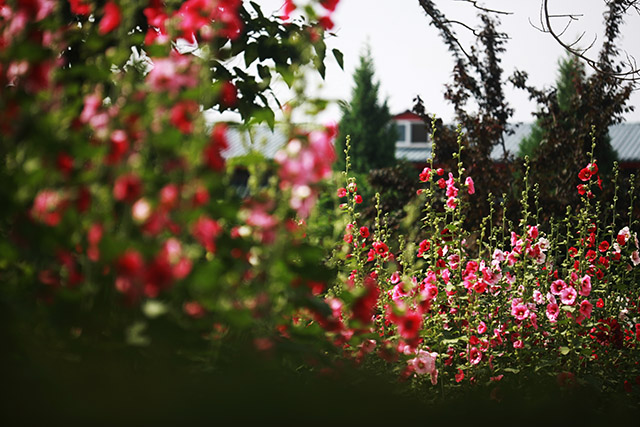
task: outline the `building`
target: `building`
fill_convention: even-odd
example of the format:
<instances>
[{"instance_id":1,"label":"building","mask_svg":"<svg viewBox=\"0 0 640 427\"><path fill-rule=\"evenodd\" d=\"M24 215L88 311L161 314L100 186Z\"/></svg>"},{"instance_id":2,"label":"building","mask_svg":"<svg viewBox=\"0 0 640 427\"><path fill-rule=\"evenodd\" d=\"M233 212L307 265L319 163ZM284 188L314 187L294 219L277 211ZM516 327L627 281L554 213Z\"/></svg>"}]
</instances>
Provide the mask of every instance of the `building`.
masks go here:
<instances>
[{"instance_id":1,"label":"building","mask_svg":"<svg viewBox=\"0 0 640 427\"><path fill-rule=\"evenodd\" d=\"M431 144L430 137L422 120L419 116L407 110L393 117L394 122L398 130L398 140L396 146L396 159L402 159L414 163L424 164L431 155ZM617 152L619 163L621 169L640 169L640 123L620 123L610 127L609 132L613 149ZM504 134L505 146L508 153L516 155L521 140L531 132L532 123L517 123L512 125L513 134ZM496 161L502 157L502 145L494 149L492 156Z\"/></svg>"}]
</instances>

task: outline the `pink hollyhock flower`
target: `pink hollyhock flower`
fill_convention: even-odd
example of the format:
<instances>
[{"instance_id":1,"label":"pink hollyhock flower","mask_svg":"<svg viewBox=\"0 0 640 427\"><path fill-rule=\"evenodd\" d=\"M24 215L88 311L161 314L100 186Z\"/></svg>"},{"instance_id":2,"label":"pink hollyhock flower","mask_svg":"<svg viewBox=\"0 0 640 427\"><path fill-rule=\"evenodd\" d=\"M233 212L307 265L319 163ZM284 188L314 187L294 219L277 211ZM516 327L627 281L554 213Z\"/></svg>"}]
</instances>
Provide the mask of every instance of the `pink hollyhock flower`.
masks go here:
<instances>
[{"instance_id":1,"label":"pink hollyhock flower","mask_svg":"<svg viewBox=\"0 0 640 427\"><path fill-rule=\"evenodd\" d=\"M456 199L455 197L449 197L447 200L446 204L448 208L452 209L452 210L456 208L457 204Z\"/></svg>"},{"instance_id":2,"label":"pink hollyhock flower","mask_svg":"<svg viewBox=\"0 0 640 427\"><path fill-rule=\"evenodd\" d=\"M557 304L555 303L549 303L547 306L546 311L546 315L550 322L555 323L557 320L559 313L559 308Z\"/></svg>"},{"instance_id":3,"label":"pink hollyhock flower","mask_svg":"<svg viewBox=\"0 0 640 427\"><path fill-rule=\"evenodd\" d=\"M59 224L62 218L62 214L64 206L63 198L61 197L60 193L54 190L45 189L40 191L36 196L34 200L33 205L30 211L31 217L35 220L50 226L55 226Z\"/></svg>"},{"instance_id":4,"label":"pink hollyhock flower","mask_svg":"<svg viewBox=\"0 0 640 427\"><path fill-rule=\"evenodd\" d=\"M485 322L483 321L481 321L478 326L477 329L477 330L479 334L483 334L487 331L487 327Z\"/></svg>"},{"instance_id":5,"label":"pink hollyhock flower","mask_svg":"<svg viewBox=\"0 0 640 427\"><path fill-rule=\"evenodd\" d=\"M188 301L184 303L183 308L184 312L189 316L196 319L201 318L206 314L206 310L201 304L196 301Z\"/></svg>"},{"instance_id":6,"label":"pink hollyhock flower","mask_svg":"<svg viewBox=\"0 0 640 427\"><path fill-rule=\"evenodd\" d=\"M626 226L620 230L617 236L617 242L620 246L624 246L630 238L631 234L628 226Z\"/></svg>"},{"instance_id":7,"label":"pink hollyhock flower","mask_svg":"<svg viewBox=\"0 0 640 427\"><path fill-rule=\"evenodd\" d=\"M472 347L469 352L469 361L471 365L477 365L482 361L483 355L481 351L476 348L478 347Z\"/></svg>"},{"instance_id":8,"label":"pink hollyhock flower","mask_svg":"<svg viewBox=\"0 0 640 427\"><path fill-rule=\"evenodd\" d=\"M337 197L342 198L342 197L346 197L347 193L347 190L344 188L339 188L337 191Z\"/></svg>"},{"instance_id":9,"label":"pink hollyhock flower","mask_svg":"<svg viewBox=\"0 0 640 427\"><path fill-rule=\"evenodd\" d=\"M450 276L451 274L449 270L449 269L446 268L441 271L441 276L445 284L449 284L450 280Z\"/></svg>"},{"instance_id":10,"label":"pink hollyhock flower","mask_svg":"<svg viewBox=\"0 0 640 427\"><path fill-rule=\"evenodd\" d=\"M591 278L592 277L587 274L581 278L580 281L579 295L584 296L589 296L592 287L591 284Z\"/></svg>"},{"instance_id":11,"label":"pink hollyhock flower","mask_svg":"<svg viewBox=\"0 0 640 427\"><path fill-rule=\"evenodd\" d=\"M587 318L590 318L591 316L592 311L593 307L591 303L587 300L585 300L581 302L579 310L581 314Z\"/></svg>"},{"instance_id":12,"label":"pink hollyhock flower","mask_svg":"<svg viewBox=\"0 0 640 427\"><path fill-rule=\"evenodd\" d=\"M523 320L529 317L529 311L526 305L519 303L521 304L516 304L512 306L511 314L518 320Z\"/></svg>"},{"instance_id":13,"label":"pink hollyhock flower","mask_svg":"<svg viewBox=\"0 0 640 427\"><path fill-rule=\"evenodd\" d=\"M467 177L465 181L465 185L467 186L468 190L468 194L472 195L473 194L475 193L475 187L473 179L471 177Z\"/></svg>"},{"instance_id":14,"label":"pink hollyhock flower","mask_svg":"<svg viewBox=\"0 0 640 427\"><path fill-rule=\"evenodd\" d=\"M577 297L577 293L575 289L573 287L569 286L562 290L560 294L561 300L562 303L568 305L573 305L574 304Z\"/></svg>"},{"instance_id":15,"label":"pink hollyhock flower","mask_svg":"<svg viewBox=\"0 0 640 427\"><path fill-rule=\"evenodd\" d=\"M531 312L530 315L530 320L532 325L536 330L538 329L537 318L537 314L533 312Z\"/></svg>"},{"instance_id":16,"label":"pink hollyhock flower","mask_svg":"<svg viewBox=\"0 0 640 427\"><path fill-rule=\"evenodd\" d=\"M112 31L117 28L120 24L121 20L121 14L119 6L113 1L110 1L105 4L104 9L104 16L100 21L98 30L99 34L104 35Z\"/></svg>"},{"instance_id":17,"label":"pink hollyhock flower","mask_svg":"<svg viewBox=\"0 0 640 427\"><path fill-rule=\"evenodd\" d=\"M544 300L542 293L538 290L537 289L533 291L533 299L535 303L539 304L543 304Z\"/></svg>"},{"instance_id":18,"label":"pink hollyhock flower","mask_svg":"<svg viewBox=\"0 0 640 427\"><path fill-rule=\"evenodd\" d=\"M153 59L153 69L146 75L146 81L154 92L168 91L169 93L176 94L183 89L197 86L197 78L194 71L191 70L192 62L189 56L172 53L169 57Z\"/></svg>"},{"instance_id":19,"label":"pink hollyhock flower","mask_svg":"<svg viewBox=\"0 0 640 427\"><path fill-rule=\"evenodd\" d=\"M568 286L566 284L563 280L559 279L552 282L551 287L551 293L554 295L560 295L563 289L564 289Z\"/></svg>"},{"instance_id":20,"label":"pink hollyhock flower","mask_svg":"<svg viewBox=\"0 0 640 427\"><path fill-rule=\"evenodd\" d=\"M633 251L630 257L631 261L635 267L636 266L639 264L640 264L640 254L638 250L634 250L636 251Z\"/></svg>"},{"instance_id":21,"label":"pink hollyhock flower","mask_svg":"<svg viewBox=\"0 0 640 427\"><path fill-rule=\"evenodd\" d=\"M446 182L447 187L446 192L446 196L450 198L455 197L457 197L458 194L458 190L456 186L455 188L455 181L452 173L449 173L449 178Z\"/></svg>"}]
</instances>

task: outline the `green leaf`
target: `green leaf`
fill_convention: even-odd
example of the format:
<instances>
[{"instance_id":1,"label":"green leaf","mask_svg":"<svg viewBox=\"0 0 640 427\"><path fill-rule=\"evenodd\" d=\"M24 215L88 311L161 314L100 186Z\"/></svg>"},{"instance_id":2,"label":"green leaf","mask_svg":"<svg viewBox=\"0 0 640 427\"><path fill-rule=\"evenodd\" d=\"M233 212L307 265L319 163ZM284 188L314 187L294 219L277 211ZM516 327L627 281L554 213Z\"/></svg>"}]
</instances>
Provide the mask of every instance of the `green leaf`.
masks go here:
<instances>
[{"instance_id":1,"label":"green leaf","mask_svg":"<svg viewBox=\"0 0 640 427\"><path fill-rule=\"evenodd\" d=\"M570 352L570 348L563 346L564 347L560 347L559 350L562 355L566 355Z\"/></svg>"},{"instance_id":2,"label":"green leaf","mask_svg":"<svg viewBox=\"0 0 640 427\"><path fill-rule=\"evenodd\" d=\"M255 111L252 118L251 122L259 124L265 122L273 132L275 124L275 115L273 111L269 108L262 108L262 109Z\"/></svg>"},{"instance_id":3,"label":"green leaf","mask_svg":"<svg viewBox=\"0 0 640 427\"><path fill-rule=\"evenodd\" d=\"M341 69L344 70L344 60L343 53L339 50L335 48L331 50L333 51L332 52Z\"/></svg>"},{"instance_id":4,"label":"green leaf","mask_svg":"<svg viewBox=\"0 0 640 427\"><path fill-rule=\"evenodd\" d=\"M244 58L246 66L249 67L258 57L258 44L256 43L251 43L246 46L244 53Z\"/></svg>"},{"instance_id":5,"label":"green leaf","mask_svg":"<svg viewBox=\"0 0 640 427\"><path fill-rule=\"evenodd\" d=\"M253 1L249 1L251 5L258 15L259 18L264 18L263 12L262 11L259 5Z\"/></svg>"},{"instance_id":6,"label":"green leaf","mask_svg":"<svg viewBox=\"0 0 640 427\"><path fill-rule=\"evenodd\" d=\"M290 68L281 66L276 66L276 70L282 77L285 82L289 88L291 88L295 79L295 74Z\"/></svg>"}]
</instances>

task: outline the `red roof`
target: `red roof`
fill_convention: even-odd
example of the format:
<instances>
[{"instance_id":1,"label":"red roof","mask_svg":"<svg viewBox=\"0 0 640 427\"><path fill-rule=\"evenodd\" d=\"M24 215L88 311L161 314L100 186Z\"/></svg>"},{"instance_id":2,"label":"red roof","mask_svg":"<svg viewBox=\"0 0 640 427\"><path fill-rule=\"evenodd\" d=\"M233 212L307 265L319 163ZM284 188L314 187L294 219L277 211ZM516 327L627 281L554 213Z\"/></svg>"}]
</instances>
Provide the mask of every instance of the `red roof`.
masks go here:
<instances>
[{"instance_id":1,"label":"red roof","mask_svg":"<svg viewBox=\"0 0 640 427\"><path fill-rule=\"evenodd\" d=\"M416 114L415 114L408 110L407 110L402 113L396 115L391 119L396 120L401 120L418 121L422 122L422 119Z\"/></svg>"}]
</instances>

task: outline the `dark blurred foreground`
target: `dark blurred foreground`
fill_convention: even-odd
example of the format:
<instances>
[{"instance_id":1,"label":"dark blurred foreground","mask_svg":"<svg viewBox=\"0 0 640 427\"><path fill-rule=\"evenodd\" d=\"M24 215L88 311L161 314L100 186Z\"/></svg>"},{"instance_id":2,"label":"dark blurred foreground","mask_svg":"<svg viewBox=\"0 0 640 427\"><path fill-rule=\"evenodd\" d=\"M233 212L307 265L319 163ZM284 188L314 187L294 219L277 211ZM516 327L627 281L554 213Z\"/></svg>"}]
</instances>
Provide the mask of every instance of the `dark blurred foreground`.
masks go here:
<instances>
[{"instance_id":1,"label":"dark blurred foreground","mask_svg":"<svg viewBox=\"0 0 640 427\"><path fill-rule=\"evenodd\" d=\"M527 425L556 425L569 422L573 425L611 425L611 421L638 425L638 385L631 394L603 395L585 388L569 390L560 388L554 379L535 381L525 385L501 382L497 390L494 385L460 389L443 397L440 385L411 391L407 383L399 382L395 376L349 366L326 376L285 366L278 357L252 350L252 346L239 340L226 348L215 360L217 368L212 370L207 360L187 362L179 347L172 347L171 342L156 342L144 347L98 345L89 347L28 336L28 326L4 323L2 328L0 422L4 426L35 425L229 425L276 422L301 425L329 424L334 425L412 421L428 426L437 421Z\"/></svg>"}]
</instances>

